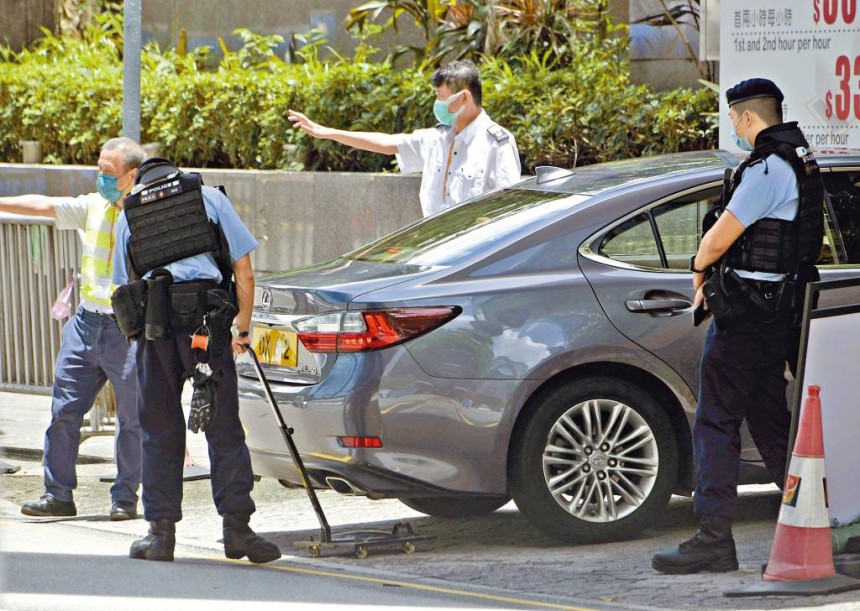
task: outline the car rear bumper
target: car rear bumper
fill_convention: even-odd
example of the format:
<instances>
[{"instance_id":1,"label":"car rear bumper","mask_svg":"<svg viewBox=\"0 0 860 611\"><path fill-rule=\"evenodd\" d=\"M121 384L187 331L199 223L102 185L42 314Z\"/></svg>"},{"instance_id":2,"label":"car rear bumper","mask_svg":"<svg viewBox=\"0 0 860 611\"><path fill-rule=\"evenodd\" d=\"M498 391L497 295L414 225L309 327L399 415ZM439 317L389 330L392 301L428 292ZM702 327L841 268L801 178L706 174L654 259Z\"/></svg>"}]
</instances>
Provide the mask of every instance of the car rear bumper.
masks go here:
<instances>
[{"instance_id":1,"label":"car rear bumper","mask_svg":"<svg viewBox=\"0 0 860 611\"><path fill-rule=\"evenodd\" d=\"M383 351L340 355L328 376L319 384L308 386L269 383L314 486L349 493L348 486L372 498L420 496L427 493L507 495L506 467L512 415L509 403L521 381L501 380L444 380L431 378L424 374L404 347L394 347ZM239 378L240 411L255 474L297 484L301 482L276 416L265 395L261 383L246 370ZM383 443L383 448L342 448L339 436L379 436Z\"/></svg>"}]
</instances>

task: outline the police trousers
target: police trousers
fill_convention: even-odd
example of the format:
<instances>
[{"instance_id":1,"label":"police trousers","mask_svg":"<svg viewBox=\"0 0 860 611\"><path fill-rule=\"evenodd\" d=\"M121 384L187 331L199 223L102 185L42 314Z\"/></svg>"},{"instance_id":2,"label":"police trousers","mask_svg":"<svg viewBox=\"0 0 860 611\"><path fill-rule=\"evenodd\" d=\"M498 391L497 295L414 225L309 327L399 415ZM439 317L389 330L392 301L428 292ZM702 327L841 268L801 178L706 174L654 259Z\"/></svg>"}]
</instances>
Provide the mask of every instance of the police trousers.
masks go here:
<instances>
[{"instance_id":1,"label":"police trousers","mask_svg":"<svg viewBox=\"0 0 860 611\"><path fill-rule=\"evenodd\" d=\"M140 415L143 454L142 467L143 492L142 497L145 518L149 521L164 519L179 521L182 517L181 510L186 423L181 402L183 386L196 364L189 333L175 332L171 338L156 340L138 339L137 356L139 383L142 396ZM213 499L219 514L236 513L252 514L256 509L250 494L254 484L249 452L238 411L237 376L232 352L228 350L208 361L212 371L221 371L216 392L217 412L212 425L205 433L208 444Z\"/></svg>"},{"instance_id":2,"label":"police trousers","mask_svg":"<svg viewBox=\"0 0 860 611\"><path fill-rule=\"evenodd\" d=\"M745 418L754 441L773 481L781 488L784 484L791 419L786 397L786 360L791 350L797 351L796 336L787 315L774 322L762 322L750 316L726 326L713 321L707 335L701 362L700 389L693 434L697 483L694 498L696 514L733 518L735 513L741 443L740 427Z\"/></svg>"}]
</instances>

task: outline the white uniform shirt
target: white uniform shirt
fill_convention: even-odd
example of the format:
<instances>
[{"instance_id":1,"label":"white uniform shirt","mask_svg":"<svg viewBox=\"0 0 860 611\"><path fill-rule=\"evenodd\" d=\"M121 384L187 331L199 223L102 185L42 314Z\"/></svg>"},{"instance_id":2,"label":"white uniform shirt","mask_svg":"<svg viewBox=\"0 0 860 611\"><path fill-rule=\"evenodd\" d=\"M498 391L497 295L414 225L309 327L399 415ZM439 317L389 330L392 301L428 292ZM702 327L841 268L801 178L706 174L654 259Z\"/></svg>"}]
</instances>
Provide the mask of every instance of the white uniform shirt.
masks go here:
<instances>
[{"instance_id":1,"label":"white uniform shirt","mask_svg":"<svg viewBox=\"0 0 860 611\"><path fill-rule=\"evenodd\" d=\"M439 125L434 128L418 130L410 134L401 134L401 139L397 146L397 159L403 174L423 172L419 195L423 213L425 217L493 189L506 186L519 180L521 176L521 167L514 137L510 132L496 124L483 110L461 133L456 133L453 127Z\"/></svg>"}]
</instances>

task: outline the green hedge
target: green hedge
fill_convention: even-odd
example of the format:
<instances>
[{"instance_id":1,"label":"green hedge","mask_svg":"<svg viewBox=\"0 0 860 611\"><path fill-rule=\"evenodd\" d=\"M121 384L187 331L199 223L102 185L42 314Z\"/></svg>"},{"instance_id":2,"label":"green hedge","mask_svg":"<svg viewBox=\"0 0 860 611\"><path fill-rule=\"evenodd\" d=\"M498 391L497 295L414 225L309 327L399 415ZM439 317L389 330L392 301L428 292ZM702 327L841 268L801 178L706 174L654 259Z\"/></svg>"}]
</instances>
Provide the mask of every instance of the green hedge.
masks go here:
<instances>
[{"instance_id":1,"label":"green hedge","mask_svg":"<svg viewBox=\"0 0 860 611\"><path fill-rule=\"evenodd\" d=\"M399 132L432 125L433 92L429 82L430 72L415 68L399 70L386 63L368 63L348 58L327 64L311 58L304 64L286 64L274 57L259 57L261 36L256 38L253 48L229 54L215 72L200 69L200 56L146 47L142 59L142 141L162 143L162 153L187 166L275 169L304 167L312 170L377 171L393 168L394 158L356 151L328 141L316 141L292 129L286 118L288 108L297 108L319 123L356 130ZM518 59L516 67L490 58L483 65L485 106L490 116L515 134L525 170L544 164L570 166L614 159L715 146L717 97L711 89L681 89L662 94L630 83L622 43L616 39L582 50L570 65L550 67L535 56ZM116 31L94 30L82 41L47 37L20 55L0 47L0 161L19 161L21 156L19 140L38 140L48 163L94 164L102 141L121 132L122 42Z\"/></svg>"}]
</instances>

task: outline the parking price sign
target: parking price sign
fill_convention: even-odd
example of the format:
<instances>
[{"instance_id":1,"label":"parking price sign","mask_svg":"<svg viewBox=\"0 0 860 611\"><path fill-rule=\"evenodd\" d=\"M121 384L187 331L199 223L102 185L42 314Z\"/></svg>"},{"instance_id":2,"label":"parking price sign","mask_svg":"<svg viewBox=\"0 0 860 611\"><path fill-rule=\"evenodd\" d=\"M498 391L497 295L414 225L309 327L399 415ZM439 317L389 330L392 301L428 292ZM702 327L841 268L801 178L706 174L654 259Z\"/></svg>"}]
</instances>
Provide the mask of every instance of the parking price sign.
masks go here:
<instances>
[{"instance_id":1,"label":"parking price sign","mask_svg":"<svg viewBox=\"0 0 860 611\"><path fill-rule=\"evenodd\" d=\"M847 148L860 149L860 0L722 0L720 14L720 80L722 93L720 103L720 147L737 151L732 141L724 90L747 78L760 77L772 79L786 95L783 108L786 121L797 121L813 148L819 152Z\"/></svg>"}]
</instances>

